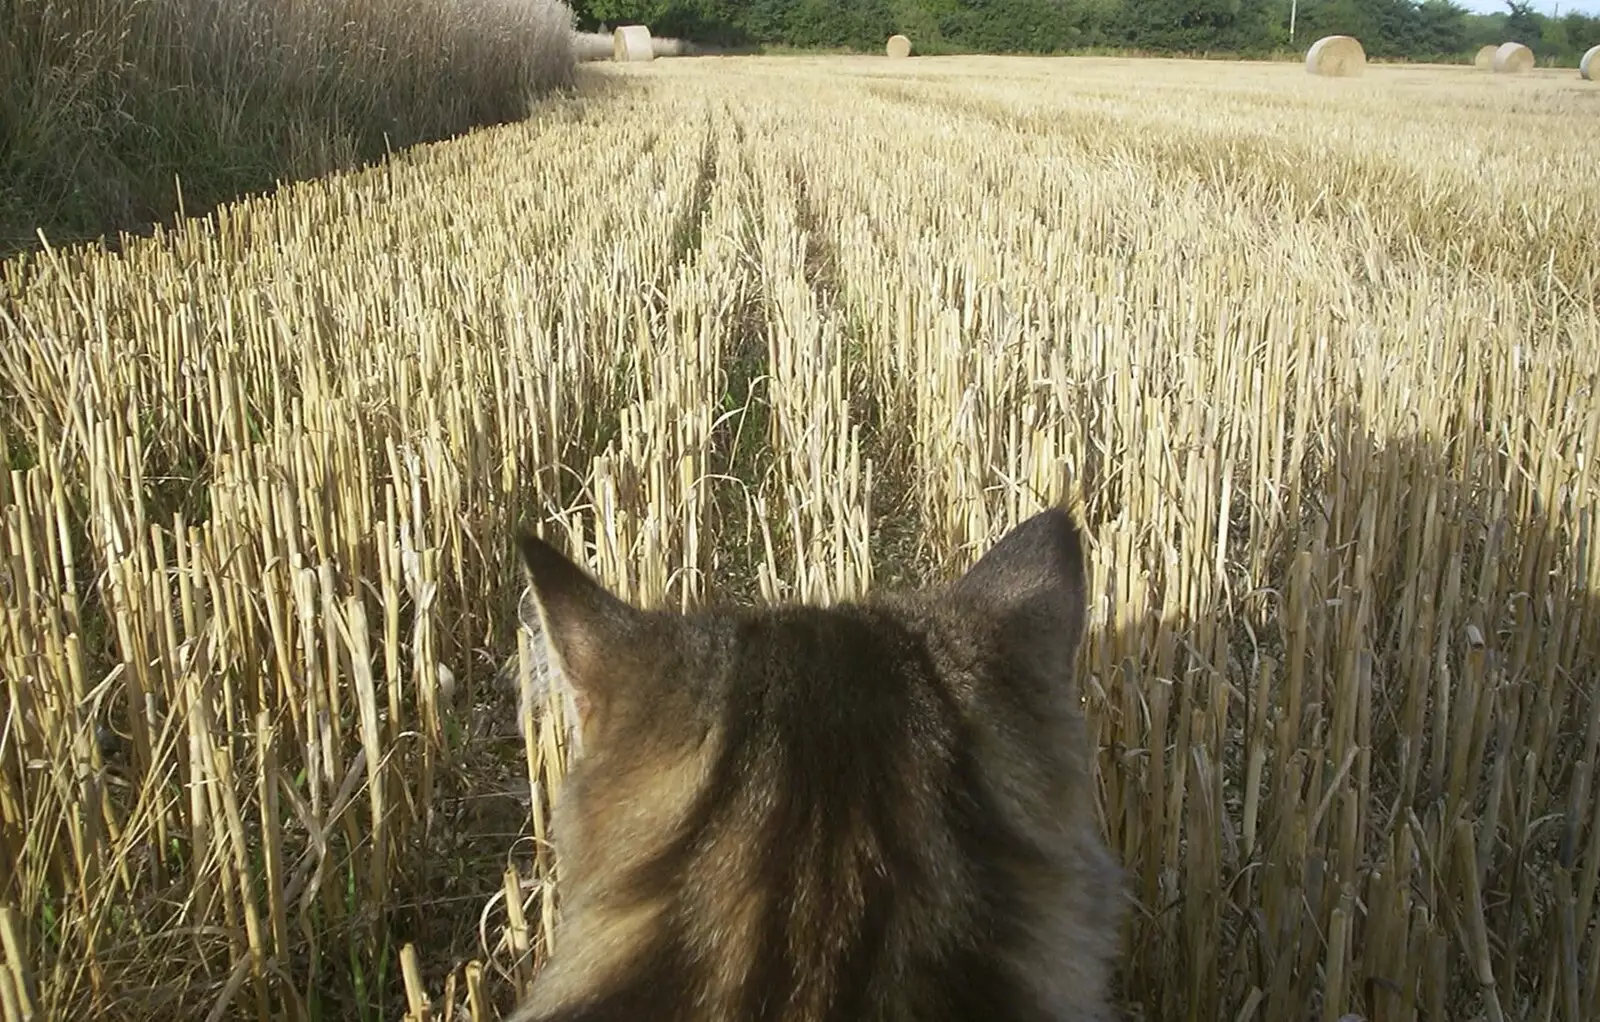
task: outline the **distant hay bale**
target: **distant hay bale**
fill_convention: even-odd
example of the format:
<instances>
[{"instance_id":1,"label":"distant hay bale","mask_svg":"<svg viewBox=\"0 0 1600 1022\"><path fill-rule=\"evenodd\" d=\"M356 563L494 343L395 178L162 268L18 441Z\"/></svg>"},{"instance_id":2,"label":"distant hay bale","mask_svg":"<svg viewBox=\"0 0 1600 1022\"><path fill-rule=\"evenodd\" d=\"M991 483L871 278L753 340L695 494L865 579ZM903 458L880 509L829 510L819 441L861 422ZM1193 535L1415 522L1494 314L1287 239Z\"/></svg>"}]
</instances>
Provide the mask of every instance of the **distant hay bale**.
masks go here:
<instances>
[{"instance_id":1,"label":"distant hay bale","mask_svg":"<svg viewBox=\"0 0 1600 1022\"><path fill-rule=\"evenodd\" d=\"M1492 70L1494 57L1498 47L1491 44L1480 48L1474 59L1474 66L1481 70Z\"/></svg>"},{"instance_id":2,"label":"distant hay bale","mask_svg":"<svg viewBox=\"0 0 1600 1022\"><path fill-rule=\"evenodd\" d=\"M1535 57L1530 48L1518 42L1506 42L1497 49L1493 59L1492 67L1495 73L1523 73L1532 69L1535 64Z\"/></svg>"},{"instance_id":3,"label":"distant hay bale","mask_svg":"<svg viewBox=\"0 0 1600 1022\"><path fill-rule=\"evenodd\" d=\"M648 27L641 25L627 25L618 27L613 34L613 60L620 62L647 61L653 60L655 55L651 35Z\"/></svg>"},{"instance_id":4,"label":"distant hay bale","mask_svg":"<svg viewBox=\"0 0 1600 1022\"><path fill-rule=\"evenodd\" d=\"M1587 50L1580 61L1580 73L1582 78L1586 80L1596 80L1596 74L1600 72L1600 45L1596 45Z\"/></svg>"},{"instance_id":5,"label":"distant hay bale","mask_svg":"<svg viewBox=\"0 0 1600 1022\"><path fill-rule=\"evenodd\" d=\"M1315 75L1330 77L1349 77L1361 75L1366 61L1363 46L1353 36L1335 35L1322 38L1311 46L1307 53L1306 66L1308 72Z\"/></svg>"},{"instance_id":6,"label":"distant hay bale","mask_svg":"<svg viewBox=\"0 0 1600 1022\"><path fill-rule=\"evenodd\" d=\"M593 33L579 32L573 34L573 46L576 59L583 62L610 60L613 55L613 40L610 33Z\"/></svg>"},{"instance_id":7,"label":"distant hay bale","mask_svg":"<svg viewBox=\"0 0 1600 1022\"><path fill-rule=\"evenodd\" d=\"M900 34L895 34L890 37L887 42L886 52L889 57L899 59L909 57L912 51L911 42L907 36Z\"/></svg>"}]
</instances>

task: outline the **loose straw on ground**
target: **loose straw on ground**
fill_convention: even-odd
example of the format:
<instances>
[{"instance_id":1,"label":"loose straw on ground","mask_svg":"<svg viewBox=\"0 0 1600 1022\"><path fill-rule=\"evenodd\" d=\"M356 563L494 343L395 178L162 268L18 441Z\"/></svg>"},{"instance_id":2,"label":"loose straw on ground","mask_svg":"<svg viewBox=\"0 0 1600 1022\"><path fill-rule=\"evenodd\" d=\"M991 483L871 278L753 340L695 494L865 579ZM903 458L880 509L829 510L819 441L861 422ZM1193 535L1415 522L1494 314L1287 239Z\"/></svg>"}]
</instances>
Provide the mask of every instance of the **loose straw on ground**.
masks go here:
<instances>
[{"instance_id":1,"label":"loose straw on ground","mask_svg":"<svg viewBox=\"0 0 1600 1022\"><path fill-rule=\"evenodd\" d=\"M1362 74L1366 60L1364 50L1359 41L1352 36L1336 35L1322 38L1310 47L1307 53L1306 66L1308 72L1315 75L1329 77L1350 77Z\"/></svg>"},{"instance_id":2,"label":"loose straw on ground","mask_svg":"<svg viewBox=\"0 0 1600 1022\"><path fill-rule=\"evenodd\" d=\"M620 62L649 61L654 59L654 48L649 28L643 25L618 26L613 35L613 60Z\"/></svg>"},{"instance_id":3,"label":"loose straw on ground","mask_svg":"<svg viewBox=\"0 0 1600 1022\"><path fill-rule=\"evenodd\" d=\"M1518 42L1507 42L1498 47L1493 60L1493 72L1498 73L1523 73L1532 69L1535 64L1535 57L1530 48Z\"/></svg>"}]
</instances>

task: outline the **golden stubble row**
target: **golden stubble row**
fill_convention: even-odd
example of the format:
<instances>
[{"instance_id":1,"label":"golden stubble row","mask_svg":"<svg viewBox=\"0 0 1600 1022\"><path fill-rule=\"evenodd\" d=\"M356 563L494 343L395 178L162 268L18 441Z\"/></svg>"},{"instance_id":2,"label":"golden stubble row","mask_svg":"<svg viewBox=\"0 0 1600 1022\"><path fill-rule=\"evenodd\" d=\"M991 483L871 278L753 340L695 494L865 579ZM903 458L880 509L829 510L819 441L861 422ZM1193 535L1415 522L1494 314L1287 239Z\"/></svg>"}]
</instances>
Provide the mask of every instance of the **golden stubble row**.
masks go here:
<instances>
[{"instance_id":1,"label":"golden stubble row","mask_svg":"<svg viewBox=\"0 0 1600 1022\"><path fill-rule=\"evenodd\" d=\"M1580 227L1599 185L1566 85L1464 86L1448 73L1376 70L1358 83L1308 81L1285 68L1079 61L685 61L594 72L588 97L549 102L530 123L410 153L390 168L286 189L117 256L65 253L5 272L6 477L0 484L5 730L0 739L0 848L17 879L6 889L4 1002L152 1017L273 1014L358 1002L417 1012L430 993L479 1016L528 981L556 914L544 814L562 773L564 727L553 714L522 736L500 662L518 650L510 527L534 521L632 599L683 607L714 597L841 599L883 580L946 574L1040 504L1064 498L1089 522L1095 603L1083 681L1098 734L1102 816L1140 906L1128 933L1127 989L1151 1017L1438 1017L1465 1012L1578 1019L1597 1009L1594 638L1597 309ZM534 689L527 655L508 688Z\"/></svg>"},{"instance_id":2,"label":"golden stubble row","mask_svg":"<svg viewBox=\"0 0 1600 1022\"><path fill-rule=\"evenodd\" d=\"M1576 865L1576 899L1564 898L1532 821L1561 817L1569 843L1595 842L1587 789L1593 722L1591 621L1595 573L1592 457L1600 426L1591 373L1569 360L1595 348L1593 279L1576 244L1592 171L1551 195L1540 265L1432 242L1469 224L1433 224L1397 241L1394 227L1433 215L1403 190L1375 210L1367 182L1424 178L1408 123L1365 159L1371 174L1219 144L1216 122L1152 124L1141 96L1109 97L1086 125L1074 117L1077 82L1011 93L964 82L932 97L899 82L855 109L843 159L831 125L792 141L831 201L819 216L847 265L840 275L868 348L884 354L883 390L914 438L923 520L944 552L971 549L1016 515L1006 498L1031 481L1030 501L1058 492L1036 466L1060 460L1101 529L1107 630L1097 651L1106 811L1152 919L1136 922L1133 969L1164 1013L1231 1014L1251 1004L1278 1018L1314 998L1314 974L1352 993L1323 1001L1332 1018L1352 1007L1384 1017L1408 1014L1418 1001L1462 1011L1455 976L1470 968L1491 1011L1532 1000L1559 1012L1592 995L1600 951L1571 939L1565 975L1538 949L1549 937L1502 905L1583 929L1593 912L1595 862ZM1508 115L1473 145L1530 145L1533 129ZM1302 129L1307 135L1362 130L1344 108ZM1249 174L1204 174L1189 155L1204 148ZM1296 199L1317 189L1336 214L1302 221ZM1490 227L1510 238L1527 222L1527 198ZM958 150L945 140L963 126L988 144ZM926 189L902 187L906 166L925 168ZM922 131L907 123L906 106L930 110ZM1109 144L1108 124L1128 133L1129 146ZM973 102L985 88L1003 95L991 108ZM1462 833L1474 834L1474 856L1461 861Z\"/></svg>"}]
</instances>

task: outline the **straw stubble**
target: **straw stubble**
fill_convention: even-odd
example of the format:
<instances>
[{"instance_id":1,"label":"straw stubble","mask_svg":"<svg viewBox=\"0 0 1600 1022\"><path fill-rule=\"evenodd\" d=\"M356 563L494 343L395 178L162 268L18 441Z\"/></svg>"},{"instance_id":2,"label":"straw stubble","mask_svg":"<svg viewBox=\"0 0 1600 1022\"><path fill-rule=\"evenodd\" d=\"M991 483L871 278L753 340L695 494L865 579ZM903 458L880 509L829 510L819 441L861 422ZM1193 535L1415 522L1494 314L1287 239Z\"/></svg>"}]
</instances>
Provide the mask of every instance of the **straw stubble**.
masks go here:
<instances>
[{"instance_id":1,"label":"straw stubble","mask_svg":"<svg viewBox=\"0 0 1600 1022\"><path fill-rule=\"evenodd\" d=\"M673 61L622 88L546 105L529 123L405 154L387 168L291 187L115 252L67 252L3 268L0 428L1 851L15 882L0 893L1 998L53 1017L193 1018L290 1014L314 997L337 1013L379 1001L395 1016L449 989L473 1019L507 1007L536 972L560 906L547 820L570 750L564 702L515 619L521 581L505 538L526 518L633 601L682 609L715 598L845 599L871 586L953 573L1037 507L1062 500L1086 526L1093 611L1079 675L1095 738L1099 821L1131 878L1125 991L1149 1019L1318 1015L1595 1017L1600 829L1594 825L1600 422L1586 369L1600 353L1587 199L1599 188L1591 136L1547 127L1583 123L1576 82L1538 79L1463 102L1456 78L1372 68L1360 91L1328 90L1293 68L1252 68L1224 81L1205 65L1157 62L1135 83L1111 64L957 61L886 81L866 59L736 63L737 79ZM175 990L161 1003L118 992Z\"/></svg>"}]
</instances>

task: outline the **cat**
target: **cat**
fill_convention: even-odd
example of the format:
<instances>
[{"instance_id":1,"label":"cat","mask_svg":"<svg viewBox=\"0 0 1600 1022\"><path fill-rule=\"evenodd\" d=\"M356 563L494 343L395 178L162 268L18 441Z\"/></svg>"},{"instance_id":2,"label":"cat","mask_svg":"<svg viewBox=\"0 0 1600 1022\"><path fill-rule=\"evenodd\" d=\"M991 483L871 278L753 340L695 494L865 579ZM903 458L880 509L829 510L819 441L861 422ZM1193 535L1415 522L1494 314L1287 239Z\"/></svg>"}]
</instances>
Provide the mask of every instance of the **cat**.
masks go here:
<instances>
[{"instance_id":1,"label":"cat","mask_svg":"<svg viewBox=\"0 0 1600 1022\"><path fill-rule=\"evenodd\" d=\"M531 579L527 621L571 697L579 748L552 812L560 909L552 950L513 1022L1023 1022L1112 1019L1109 986L1124 910L1123 875L1102 841L1095 817L1087 731L1072 675L1086 616L1086 574L1078 527L1062 509L1049 509L1018 525L953 584L826 607L786 606L671 612L641 610L616 597L556 549L526 531L517 540Z\"/></svg>"}]
</instances>

